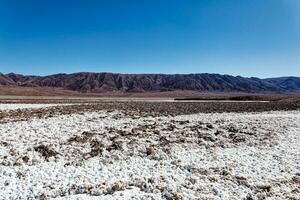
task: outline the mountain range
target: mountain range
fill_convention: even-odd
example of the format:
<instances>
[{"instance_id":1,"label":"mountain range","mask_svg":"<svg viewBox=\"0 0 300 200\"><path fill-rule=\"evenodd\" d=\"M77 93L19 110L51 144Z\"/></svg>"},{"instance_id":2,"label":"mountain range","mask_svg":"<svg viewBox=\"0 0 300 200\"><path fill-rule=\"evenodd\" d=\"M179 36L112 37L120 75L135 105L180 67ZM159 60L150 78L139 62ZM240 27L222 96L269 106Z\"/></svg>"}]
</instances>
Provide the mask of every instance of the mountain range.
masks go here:
<instances>
[{"instance_id":1,"label":"mountain range","mask_svg":"<svg viewBox=\"0 0 300 200\"><path fill-rule=\"evenodd\" d=\"M66 90L81 92L99 93L116 91L125 92L155 92L168 91L185 90L194 91L217 92L277 92L281 93L290 92L300 92L300 77L285 77L261 79L254 77L247 78L247 77L204 73L194 74L130 74L108 73L100 73L80 72L82 73L64 74L59 74L44 76L36 76L16 74L14 73L4 74L0 73L0 86L34 87L43 87L60 88Z\"/></svg>"}]
</instances>

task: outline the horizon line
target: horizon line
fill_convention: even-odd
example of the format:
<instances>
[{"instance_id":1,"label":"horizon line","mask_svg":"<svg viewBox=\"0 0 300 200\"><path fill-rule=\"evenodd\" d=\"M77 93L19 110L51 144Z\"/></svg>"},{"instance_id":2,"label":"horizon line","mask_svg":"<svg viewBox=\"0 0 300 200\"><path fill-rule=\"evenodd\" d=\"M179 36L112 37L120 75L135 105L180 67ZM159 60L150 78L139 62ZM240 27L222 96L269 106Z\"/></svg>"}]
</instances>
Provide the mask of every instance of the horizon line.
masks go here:
<instances>
[{"instance_id":1,"label":"horizon line","mask_svg":"<svg viewBox=\"0 0 300 200\"><path fill-rule=\"evenodd\" d=\"M98 72L90 71L78 71L67 73L69 72L64 72L47 74L43 75L39 74L27 74L12 72L4 73L0 71L0 74L6 75L13 74L27 76L36 76L43 77L57 75L68 75L84 73L99 74L111 74L130 75L187 75L206 74L214 75L231 76L235 77L252 78L266 79L271 78L287 78L289 77L300 78L300 76L290 75L277 76L265 77L251 76L235 75L224 73L226 74L211 72L213 73L207 72L202 72L182 73L122 73L116 72L102 71Z\"/></svg>"}]
</instances>

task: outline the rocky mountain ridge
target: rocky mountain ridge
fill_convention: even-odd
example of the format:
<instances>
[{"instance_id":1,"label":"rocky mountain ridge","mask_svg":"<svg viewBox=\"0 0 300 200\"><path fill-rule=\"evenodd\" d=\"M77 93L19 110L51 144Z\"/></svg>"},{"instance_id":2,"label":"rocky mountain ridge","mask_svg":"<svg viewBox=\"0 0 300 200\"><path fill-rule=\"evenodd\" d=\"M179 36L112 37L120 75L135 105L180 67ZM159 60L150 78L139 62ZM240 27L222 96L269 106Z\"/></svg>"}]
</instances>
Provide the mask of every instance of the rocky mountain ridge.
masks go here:
<instances>
[{"instance_id":1,"label":"rocky mountain ridge","mask_svg":"<svg viewBox=\"0 0 300 200\"><path fill-rule=\"evenodd\" d=\"M46 76L31 76L12 73L6 74L0 74L0 85L27 87L47 87L62 88L68 90L83 92L90 92L97 93L114 91L131 92L166 91L185 90L197 91L220 92L300 92L300 77L283 77L277 78L261 79L254 77L249 78L237 76L204 73L194 74L129 74L107 73L100 73L80 72L82 73L64 74L58 74Z\"/></svg>"}]
</instances>

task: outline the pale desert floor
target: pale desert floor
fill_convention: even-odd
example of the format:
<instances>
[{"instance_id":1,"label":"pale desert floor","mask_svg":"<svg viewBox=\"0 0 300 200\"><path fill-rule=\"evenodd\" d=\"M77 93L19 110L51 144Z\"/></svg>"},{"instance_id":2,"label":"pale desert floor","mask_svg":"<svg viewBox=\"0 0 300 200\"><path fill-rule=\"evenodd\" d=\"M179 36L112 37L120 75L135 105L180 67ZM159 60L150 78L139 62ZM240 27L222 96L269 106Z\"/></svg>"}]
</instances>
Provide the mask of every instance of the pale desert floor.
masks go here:
<instances>
[{"instance_id":1,"label":"pale desert floor","mask_svg":"<svg viewBox=\"0 0 300 200\"><path fill-rule=\"evenodd\" d=\"M141 115L137 112L129 115L121 110L99 110L94 112L90 111L66 114L36 117L0 120L0 199L168 199L220 199L224 200L279 199L300 199L300 111L280 111L241 113L204 113L181 115L153 116ZM47 106L62 107L66 105L59 105L1 104L0 109L3 115L11 109L32 110Z\"/></svg>"}]
</instances>

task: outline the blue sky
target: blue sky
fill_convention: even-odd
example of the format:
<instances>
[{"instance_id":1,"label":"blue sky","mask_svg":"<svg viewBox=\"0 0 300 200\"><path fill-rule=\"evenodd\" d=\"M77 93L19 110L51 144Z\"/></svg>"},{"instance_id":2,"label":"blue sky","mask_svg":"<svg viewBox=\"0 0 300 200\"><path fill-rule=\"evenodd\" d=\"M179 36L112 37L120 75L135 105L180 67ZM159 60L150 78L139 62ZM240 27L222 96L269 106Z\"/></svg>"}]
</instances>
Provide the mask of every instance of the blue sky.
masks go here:
<instances>
[{"instance_id":1,"label":"blue sky","mask_svg":"<svg viewBox=\"0 0 300 200\"><path fill-rule=\"evenodd\" d=\"M0 72L5 73L11 72L44 75L56 73L68 73L84 71L100 72L145 73L216 73L247 76L268 77L293 75L300 77L300 1L296 0L105 0L0 0Z\"/></svg>"}]
</instances>

